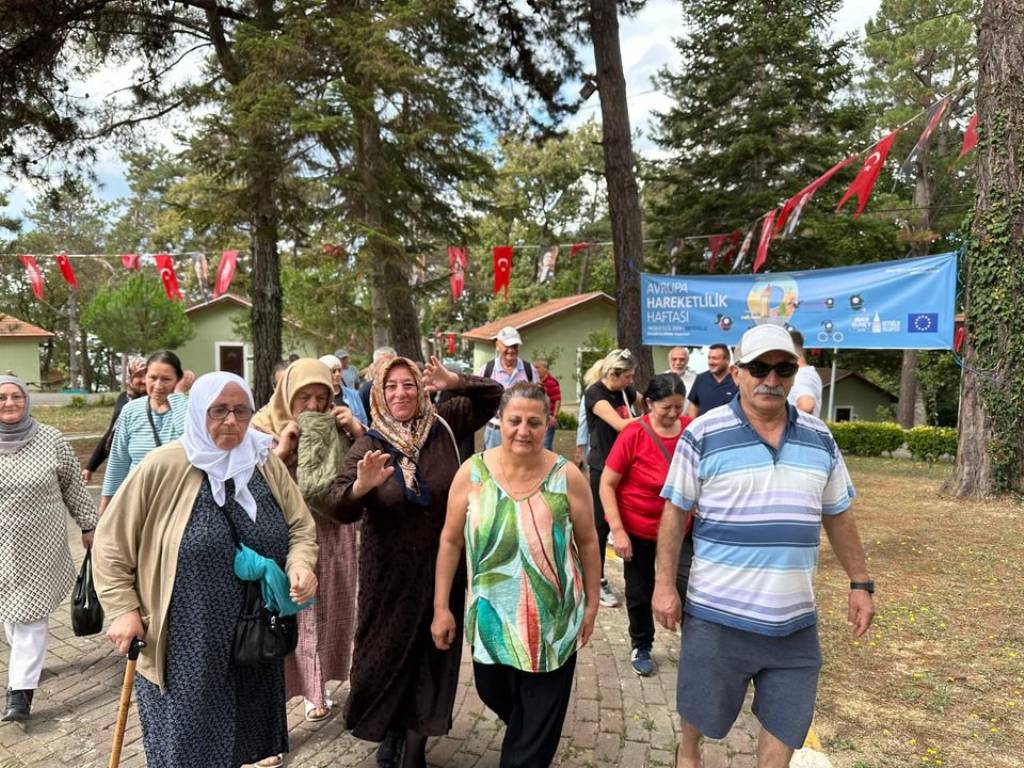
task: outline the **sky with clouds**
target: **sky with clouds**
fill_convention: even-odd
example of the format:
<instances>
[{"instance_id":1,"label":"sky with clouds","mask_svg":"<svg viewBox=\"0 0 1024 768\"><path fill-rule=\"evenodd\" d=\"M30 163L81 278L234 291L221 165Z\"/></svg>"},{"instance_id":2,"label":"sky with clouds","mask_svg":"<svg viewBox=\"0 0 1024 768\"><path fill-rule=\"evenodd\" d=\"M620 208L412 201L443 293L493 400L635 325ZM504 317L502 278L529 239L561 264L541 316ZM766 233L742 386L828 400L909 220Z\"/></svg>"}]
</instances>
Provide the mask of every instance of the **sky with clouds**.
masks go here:
<instances>
[{"instance_id":1,"label":"sky with clouds","mask_svg":"<svg viewBox=\"0 0 1024 768\"><path fill-rule=\"evenodd\" d=\"M633 18L623 19L620 24L620 37L631 122L640 135L636 148L642 154L649 155L657 151L648 135L653 114L668 108L670 99L654 90L651 79L663 67L678 67L679 59L672 39L682 32L682 3L678 0L649 0L642 11ZM100 153L95 170L100 186L97 193L102 199L111 200L128 194L118 153L112 148L105 148ZM835 35L859 34L868 20L878 9L881 0L845 0L832 28ZM3 212L17 216L27 205L35 191L31 185L0 176L0 189L10 188L10 204ZM127 73L104 72L93 82L83 86L98 88L123 79L127 81ZM596 94L573 120L577 122L599 117L598 98ZM584 58L585 68L592 70L592 55ZM170 136L172 126L168 126L166 133Z\"/></svg>"}]
</instances>

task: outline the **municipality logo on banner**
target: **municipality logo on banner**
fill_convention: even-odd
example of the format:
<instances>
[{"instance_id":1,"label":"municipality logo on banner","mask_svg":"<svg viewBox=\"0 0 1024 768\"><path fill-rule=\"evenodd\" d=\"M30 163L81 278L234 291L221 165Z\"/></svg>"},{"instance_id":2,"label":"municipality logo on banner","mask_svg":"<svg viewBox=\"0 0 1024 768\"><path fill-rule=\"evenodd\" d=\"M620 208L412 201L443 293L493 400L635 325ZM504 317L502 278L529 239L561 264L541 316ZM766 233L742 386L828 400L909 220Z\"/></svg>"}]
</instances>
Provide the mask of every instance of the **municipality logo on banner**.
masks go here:
<instances>
[{"instance_id":1,"label":"municipality logo on banner","mask_svg":"<svg viewBox=\"0 0 1024 768\"><path fill-rule=\"evenodd\" d=\"M938 313L917 313L908 315L907 330L910 333L938 333Z\"/></svg>"},{"instance_id":2,"label":"municipality logo on banner","mask_svg":"<svg viewBox=\"0 0 1024 768\"><path fill-rule=\"evenodd\" d=\"M955 252L941 255L845 267L747 275L709 275L675 276L644 274L641 279L643 344L654 345L706 345L716 343L735 345L746 330L758 324L770 323L802 331L807 347L846 349L952 349L957 265Z\"/></svg>"}]
</instances>

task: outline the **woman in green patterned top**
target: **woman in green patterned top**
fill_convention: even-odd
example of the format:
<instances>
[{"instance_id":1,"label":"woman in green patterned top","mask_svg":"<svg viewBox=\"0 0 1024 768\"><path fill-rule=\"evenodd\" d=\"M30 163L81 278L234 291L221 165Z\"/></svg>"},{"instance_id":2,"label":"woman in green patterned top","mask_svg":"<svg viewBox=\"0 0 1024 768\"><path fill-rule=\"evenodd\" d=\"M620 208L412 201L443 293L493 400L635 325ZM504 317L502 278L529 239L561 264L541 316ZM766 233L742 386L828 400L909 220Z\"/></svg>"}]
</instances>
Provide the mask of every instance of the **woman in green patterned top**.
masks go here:
<instances>
[{"instance_id":1,"label":"woman in green patterned top","mask_svg":"<svg viewBox=\"0 0 1024 768\"><path fill-rule=\"evenodd\" d=\"M550 406L543 386L522 381L505 391L498 410L502 444L476 455L463 464L453 480L437 559L432 637L441 651L456 643L456 622L447 602L460 555L465 546L471 595L465 623L467 641L473 650L475 684L482 700L508 725L502 748L501 768L544 768L555 755L570 696L577 650L588 642L595 623L600 587L600 560L589 485L575 465L543 447Z\"/></svg>"}]
</instances>

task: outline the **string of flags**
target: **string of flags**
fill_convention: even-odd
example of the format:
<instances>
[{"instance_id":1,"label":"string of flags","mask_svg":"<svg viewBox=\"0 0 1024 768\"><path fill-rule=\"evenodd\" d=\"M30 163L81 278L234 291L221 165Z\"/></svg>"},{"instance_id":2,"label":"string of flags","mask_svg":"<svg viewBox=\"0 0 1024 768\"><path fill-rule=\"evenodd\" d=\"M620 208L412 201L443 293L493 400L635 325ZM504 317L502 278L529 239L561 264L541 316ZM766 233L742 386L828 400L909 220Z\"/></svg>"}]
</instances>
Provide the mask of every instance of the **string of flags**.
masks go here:
<instances>
[{"instance_id":1,"label":"string of flags","mask_svg":"<svg viewBox=\"0 0 1024 768\"><path fill-rule=\"evenodd\" d=\"M190 260L196 277L205 296L209 282L209 267L206 254L198 252L175 254L163 252L151 254L127 253L117 255L124 270L139 271L143 268L143 260L152 261L168 299L172 301L183 301L183 297L174 264L174 258L186 257ZM79 286L77 275L71 263L72 259L85 259L100 260L112 271L109 261L113 257L108 254L80 254L58 253L46 258L53 258L64 281L74 290L78 290ZM225 250L221 254L215 275L213 298L217 298L228 291L236 271L239 252L235 250ZM44 296L44 274L35 254L18 254L17 258L25 269L31 289L38 300L42 301Z\"/></svg>"}]
</instances>

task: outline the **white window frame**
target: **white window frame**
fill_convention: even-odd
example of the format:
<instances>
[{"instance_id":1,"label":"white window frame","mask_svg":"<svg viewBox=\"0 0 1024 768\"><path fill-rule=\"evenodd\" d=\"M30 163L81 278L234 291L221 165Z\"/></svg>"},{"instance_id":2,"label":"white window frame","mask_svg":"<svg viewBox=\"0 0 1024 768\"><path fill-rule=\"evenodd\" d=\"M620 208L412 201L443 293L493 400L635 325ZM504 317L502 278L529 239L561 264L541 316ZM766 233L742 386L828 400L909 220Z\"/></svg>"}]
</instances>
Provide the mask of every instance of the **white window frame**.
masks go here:
<instances>
[{"instance_id":1,"label":"white window frame","mask_svg":"<svg viewBox=\"0 0 1024 768\"><path fill-rule=\"evenodd\" d=\"M213 370L220 372L222 370L220 367L220 350L224 347L236 347L241 346L243 351L243 377L247 382L250 381L250 374L248 346L245 342L233 341L214 341L214 363Z\"/></svg>"},{"instance_id":2,"label":"white window frame","mask_svg":"<svg viewBox=\"0 0 1024 768\"><path fill-rule=\"evenodd\" d=\"M850 414L849 423L859 420L855 408L851 405L845 405L835 404L832 416L834 422L836 419L836 414L839 409L844 408L849 409Z\"/></svg>"}]
</instances>

